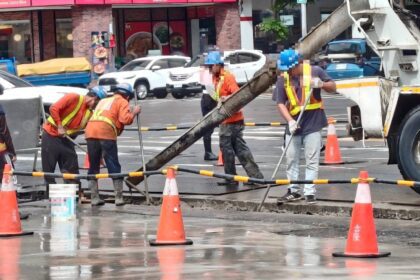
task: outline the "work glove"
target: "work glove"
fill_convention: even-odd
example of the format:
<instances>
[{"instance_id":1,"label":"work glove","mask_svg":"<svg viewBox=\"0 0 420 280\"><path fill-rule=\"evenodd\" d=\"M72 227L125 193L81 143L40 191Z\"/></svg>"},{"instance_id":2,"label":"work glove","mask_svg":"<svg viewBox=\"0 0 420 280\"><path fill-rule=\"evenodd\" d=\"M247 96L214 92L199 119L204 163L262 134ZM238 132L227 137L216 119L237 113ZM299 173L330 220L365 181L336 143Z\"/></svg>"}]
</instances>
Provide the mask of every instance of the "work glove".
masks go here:
<instances>
[{"instance_id":1,"label":"work glove","mask_svg":"<svg viewBox=\"0 0 420 280\"><path fill-rule=\"evenodd\" d=\"M311 79L311 88L322 88L324 84L322 80L320 78L316 77L315 77Z\"/></svg>"},{"instance_id":2,"label":"work glove","mask_svg":"<svg viewBox=\"0 0 420 280\"><path fill-rule=\"evenodd\" d=\"M292 120L288 122L288 124L289 130L292 135L295 133L298 128L298 125L296 121L294 120Z\"/></svg>"}]
</instances>

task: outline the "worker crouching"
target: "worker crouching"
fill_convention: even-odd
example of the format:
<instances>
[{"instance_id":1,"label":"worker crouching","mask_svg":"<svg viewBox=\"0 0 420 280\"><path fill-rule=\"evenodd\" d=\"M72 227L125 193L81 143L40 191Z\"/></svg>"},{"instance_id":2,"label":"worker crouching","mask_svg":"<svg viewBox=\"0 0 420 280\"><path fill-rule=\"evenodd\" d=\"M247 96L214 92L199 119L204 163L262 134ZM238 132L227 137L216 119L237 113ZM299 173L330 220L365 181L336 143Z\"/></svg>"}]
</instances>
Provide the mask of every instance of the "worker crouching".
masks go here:
<instances>
[{"instance_id":1,"label":"worker crouching","mask_svg":"<svg viewBox=\"0 0 420 280\"><path fill-rule=\"evenodd\" d=\"M134 117L141 112L140 106L136 106L130 111L129 100L135 96L131 85L127 84L119 84L115 87L114 96L106 98L100 101L95 110L92 117L88 123L85 132L87 143L90 167L87 174L98 174L100 171L100 162L103 155L109 174L121 173L121 166L118 158L117 137L124 131L124 126L132 124ZM124 205L123 194L123 178L113 179L115 194L115 203L118 207ZM97 180L89 180L89 187L91 191L91 202L92 206L104 205L104 201L99 198L98 185Z\"/></svg>"}]
</instances>

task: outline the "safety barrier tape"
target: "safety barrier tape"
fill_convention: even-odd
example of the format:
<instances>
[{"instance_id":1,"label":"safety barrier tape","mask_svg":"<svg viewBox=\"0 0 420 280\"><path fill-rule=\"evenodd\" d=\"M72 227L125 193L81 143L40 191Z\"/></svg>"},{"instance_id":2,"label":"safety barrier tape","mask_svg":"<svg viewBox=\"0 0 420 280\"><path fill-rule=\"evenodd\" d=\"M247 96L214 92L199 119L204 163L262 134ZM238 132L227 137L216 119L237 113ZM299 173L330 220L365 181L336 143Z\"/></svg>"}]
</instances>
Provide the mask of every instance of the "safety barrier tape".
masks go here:
<instances>
[{"instance_id":1,"label":"safety barrier tape","mask_svg":"<svg viewBox=\"0 0 420 280\"><path fill-rule=\"evenodd\" d=\"M278 185L301 184L313 184L317 185L336 184L347 184L370 183L378 183L411 187L420 187L420 182L416 181L400 180L386 180L375 178L369 178L365 179L359 178L354 178L342 180L330 179L300 180L277 179L273 180L267 180L236 175L232 175L205 170L198 170L185 168L177 166L169 166L166 168L172 168L180 172L195 174L208 177L212 177L236 181L236 182L251 183L262 185ZM81 174L71 174L67 173L61 174L55 173L33 172L14 171L9 173L11 175L38 177L60 178L70 180L79 180L81 179L88 180L112 178L137 177L141 177L155 175L164 175L167 173L167 169L157 170L159 171L135 172L109 174L105 173L87 175Z\"/></svg>"},{"instance_id":2,"label":"safety barrier tape","mask_svg":"<svg viewBox=\"0 0 420 280\"><path fill-rule=\"evenodd\" d=\"M192 126L179 125L181 126L172 125L174 126L160 127L142 127L141 126L140 131L144 132L157 131L169 131L184 130L192 128L190 127ZM287 123L275 122L257 122L259 123L253 122L245 122L244 126L251 127L279 127L287 125L285 124ZM124 129L127 131L135 131L139 130L136 128L128 127ZM339 123L347 123L347 121L345 120L337 120L334 122Z\"/></svg>"}]
</instances>

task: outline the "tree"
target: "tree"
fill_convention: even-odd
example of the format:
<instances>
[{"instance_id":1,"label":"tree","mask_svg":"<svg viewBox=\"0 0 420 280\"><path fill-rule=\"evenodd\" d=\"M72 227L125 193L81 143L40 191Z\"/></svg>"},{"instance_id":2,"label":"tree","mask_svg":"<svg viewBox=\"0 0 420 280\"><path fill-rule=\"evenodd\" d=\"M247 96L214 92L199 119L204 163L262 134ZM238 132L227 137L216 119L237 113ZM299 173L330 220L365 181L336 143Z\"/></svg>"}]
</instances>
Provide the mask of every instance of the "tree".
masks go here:
<instances>
[{"instance_id":1,"label":"tree","mask_svg":"<svg viewBox=\"0 0 420 280\"><path fill-rule=\"evenodd\" d=\"M288 34L288 29L279 18L279 13L287 7L287 6L292 7L298 4L296 0L272 0L271 5L271 9L273 13L273 17L264 19L262 23L259 24L260 31L272 33L275 36L277 40L282 40L286 38ZM314 2L314 0L308 0L308 3Z\"/></svg>"}]
</instances>

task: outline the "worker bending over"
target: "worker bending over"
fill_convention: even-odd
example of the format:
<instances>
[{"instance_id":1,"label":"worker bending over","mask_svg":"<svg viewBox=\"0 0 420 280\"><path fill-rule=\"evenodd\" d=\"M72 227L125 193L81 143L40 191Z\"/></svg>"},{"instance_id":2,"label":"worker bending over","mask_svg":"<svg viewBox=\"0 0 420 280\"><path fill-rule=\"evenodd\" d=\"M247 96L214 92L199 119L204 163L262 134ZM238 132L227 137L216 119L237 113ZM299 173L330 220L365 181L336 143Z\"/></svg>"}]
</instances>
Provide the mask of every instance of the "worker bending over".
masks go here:
<instances>
[{"instance_id":1,"label":"worker bending over","mask_svg":"<svg viewBox=\"0 0 420 280\"><path fill-rule=\"evenodd\" d=\"M119 84L115 87L114 96L106 98L100 101L95 111L86 128L85 135L86 135L89 159L90 167L87 174L98 174L100 170L100 160L103 155L109 173L121 173L121 166L118 158L117 137L124 131L124 126L132 124L134 117L141 112L140 106L135 106L131 111L129 105L129 100L135 96L131 85L125 84ZM115 203L118 207L124 205L123 194L123 178L113 179L113 183L115 192ZM91 205L96 206L103 205L104 201L99 198L98 185L97 180L89 180L89 187L91 191Z\"/></svg>"},{"instance_id":2,"label":"worker bending over","mask_svg":"<svg viewBox=\"0 0 420 280\"><path fill-rule=\"evenodd\" d=\"M79 174L78 158L75 149L74 144L69 137L75 139L82 131L86 126L93 112L92 111L101 99L106 97L106 93L101 86L90 89L86 96L73 93L67 94L61 98L57 102L50 106L50 114L43 126L41 149L42 166L43 172L49 172L54 173L57 163L62 174L65 173ZM55 178L46 178L47 188L47 193L49 188L49 184L55 184ZM66 183L75 183L79 184L79 181L71 180L65 180Z\"/></svg>"},{"instance_id":3,"label":"worker bending over","mask_svg":"<svg viewBox=\"0 0 420 280\"><path fill-rule=\"evenodd\" d=\"M16 161L16 154L10 133L7 123L6 118L5 112L2 105L0 105L0 179L1 181L3 177L4 165L8 162L6 158L6 157L10 157L11 161L14 162ZM0 95L2 95L4 90L2 86L0 86Z\"/></svg>"},{"instance_id":4,"label":"worker bending over","mask_svg":"<svg viewBox=\"0 0 420 280\"><path fill-rule=\"evenodd\" d=\"M249 177L263 179L263 175L255 161L251 152L243 138L244 122L244 117L241 109L240 110L224 121L220 126L219 130L220 140L219 140L224 162L224 169L226 174L237 175L235 164L235 157L236 155ZM221 102L223 102L238 91L239 89L234 76L224 69L224 64L220 52L217 51L209 52L204 64L209 67L213 77L213 83L215 91L211 94L214 100ZM226 180L218 183L220 185L237 186L239 183L232 180Z\"/></svg>"},{"instance_id":5,"label":"worker bending over","mask_svg":"<svg viewBox=\"0 0 420 280\"><path fill-rule=\"evenodd\" d=\"M335 83L326 73L323 69L317 66L311 66L308 61L303 61L297 51L292 49L288 49L281 52L277 64L279 70L284 72L278 78L275 89L273 93L273 99L277 104L279 112L288 123L286 130L286 143L291 140L292 141L286 152L287 166L287 176L289 180L297 180L299 177L299 163L301 149L303 146L306 164L305 180L312 180L317 179L318 175L320 151L322 138L321 131L327 124L327 119L323 107L321 95L321 89L327 92L336 93L336 87ZM280 203L299 200L302 198L299 185L289 185L288 192L277 201ZM314 184L305 184L303 191L307 203L315 203L315 188ZM310 100L306 107L299 124L297 122L300 113L304 108L305 101L310 94Z\"/></svg>"}]
</instances>

